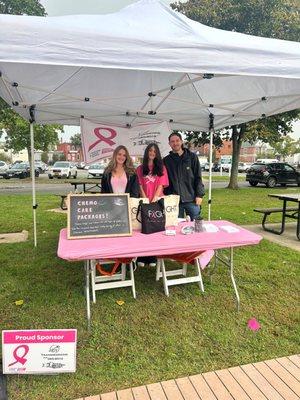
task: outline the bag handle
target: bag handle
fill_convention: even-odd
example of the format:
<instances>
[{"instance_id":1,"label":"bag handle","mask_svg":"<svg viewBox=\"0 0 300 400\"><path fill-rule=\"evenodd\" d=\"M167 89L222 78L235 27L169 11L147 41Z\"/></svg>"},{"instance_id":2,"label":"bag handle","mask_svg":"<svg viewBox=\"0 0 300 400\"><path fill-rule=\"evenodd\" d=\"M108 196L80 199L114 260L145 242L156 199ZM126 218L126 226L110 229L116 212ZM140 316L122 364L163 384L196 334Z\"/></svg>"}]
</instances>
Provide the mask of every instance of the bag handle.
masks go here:
<instances>
[{"instance_id":1,"label":"bag handle","mask_svg":"<svg viewBox=\"0 0 300 400\"><path fill-rule=\"evenodd\" d=\"M138 216L141 215L141 207L143 203L142 199L141 201L140 199L136 215L136 218L139 223L142 223L141 218L139 220Z\"/></svg>"}]
</instances>

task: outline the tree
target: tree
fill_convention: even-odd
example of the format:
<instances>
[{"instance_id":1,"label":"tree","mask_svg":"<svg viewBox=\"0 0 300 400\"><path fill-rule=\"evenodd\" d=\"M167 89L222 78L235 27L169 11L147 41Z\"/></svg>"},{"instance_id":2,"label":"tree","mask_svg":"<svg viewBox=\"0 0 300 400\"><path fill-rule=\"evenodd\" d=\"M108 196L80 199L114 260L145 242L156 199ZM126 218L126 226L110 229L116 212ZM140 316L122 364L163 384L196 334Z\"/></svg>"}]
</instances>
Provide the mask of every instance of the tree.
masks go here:
<instances>
[{"instance_id":1,"label":"tree","mask_svg":"<svg viewBox=\"0 0 300 400\"><path fill-rule=\"evenodd\" d=\"M4 128L6 133L5 140L5 149L11 149L16 152L27 149L29 161L31 158L30 131L29 122L21 117L11 109L0 110L0 129ZM60 125L35 125L34 129L35 143L35 149L38 150L47 151L52 146L58 144L58 131L64 128Z\"/></svg>"},{"instance_id":2,"label":"tree","mask_svg":"<svg viewBox=\"0 0 300 400\"><path fill-rule=\"evenodd\" d=\"M44 151L41 155L41 161L45 163L46 164L48 164L49 161L48 152L46 152Z\"/></svg>"},{"instance_id":3,"label":"tree","mask_svg":"<svg viewBox=\"0 0 300 400\"><path fill-rule=\"evenodd\" d=\"M73 135L70 139L71 144L77 148L82 146L81 140L81 136L80 133L77 133Z\"/></svg>"},{"instance_id":4,"label":"tree","mask_svg":"<svg viewBox=\"0 0 300 400\"><path fill-rule=\"evenodd\" d=\"M3 161L9 163L11 162L10 158L6 153L2 153L1 151L0 156L0 161Z\"/></svg>"},{"instance_id":5,"label":"tree","mask_svg":"<svg viewBox=\"0 0 300 400\"><path fill-rule=\"evenodd\" d=\"M283 158L284 162L286 157L291 156L297 153L300 153L300 139L296 141L297 140L293 140L290 136L285 136L287 137L280 138L280 140L275 142L270 143L274 150L275 150L275 154L278 155Z\"/></svg>"},{"instance_id":6,"label":"tree","mask_svg":"<svg viewBox=\"0 0 300 400\"><path fill-rule=\"evenodd\" d=\"M45 16L46 14L44 7L42 6L38 0L0 0L0 13L3 14L27 15Z\"/></svg>"},{"instance_id":7,"label":"tree","mask_svg":"<svg viewBox=\"0 0 300 400\"><path fill-rule=\"evenodd\" d=\"M57 161L66 161L66 157L65 157L64 153L59 152L55 152L53 155L53 156L52 160L54 164Z\"/></svg>"},{"instance_id":8,"label":"tree","mask_svg":"<svg viewBox=\"0 0 300 400\"><path fill-rule=\"evenodd\" d=\"M300 36L300 23L299 18L300 6L298 0L270 0L266 1L256 0L190 0L185 3L178 2L171 4L172 7L194 20L213 27L225 30L234 31L259 36L298 41ZM243 141L246 140L253 142L259 139L266 142L279 140L281 135L285 135L291 132L293 120L300 118L300 112L295 110L290 112L281 114L252 122L228 127L225 130L225 136L232 140L232 164L230 180L228 187L233 189L238 188L237 178L238 172L238 164L241 146ZM186 136L188 141L190 138L200 144L209 142L207 134L197 132ZM216 135L220 137L221 133L218 131Z\"/></svg>"}]
</instances>

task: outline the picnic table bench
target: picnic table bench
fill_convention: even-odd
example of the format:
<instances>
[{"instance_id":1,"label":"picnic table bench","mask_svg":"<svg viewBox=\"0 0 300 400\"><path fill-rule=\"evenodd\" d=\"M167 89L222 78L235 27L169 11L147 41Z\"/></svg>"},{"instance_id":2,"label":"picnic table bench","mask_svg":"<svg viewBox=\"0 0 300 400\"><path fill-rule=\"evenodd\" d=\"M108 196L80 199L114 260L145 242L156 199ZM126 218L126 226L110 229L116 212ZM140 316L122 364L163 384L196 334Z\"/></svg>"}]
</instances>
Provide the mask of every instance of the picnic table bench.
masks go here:
<instances>
[{"instance_id":1,"label":"picnic table bench","mask_svg":"<svg viewBox=\"0 0 300 400\"><path fill-rule=\"evenodd\" d=\"M76 192L78 186L82 186L83 192L86 193L97 194L101 193L101 180L97 179L97 180L88 179L86 180L76 180L69 182L71 181L65 181L65 183L68 183L72 185L72 189L73 189L73 187ZM66 199L68 195L69 194L63 194L65 195L58 194L60 195L56 195L61 197L60 208L63 210L67 210Z\"/></svg>"},{"instance_id":2,"label":"picnic table bench","mask_svg":"<svg viewBox=\"0 0 300 400\"><path fill-rule=\"evenodd\" d=\"M300 198L299 194L283 195L279 194L269 194L270 197L274 197L283 201L282 207L270 208L255 208L253 211L264 214L262 222L262 226L264 230L275 234L280 235L284 232L285 228L285 218L289 218L294 219L298 221L297 225L297 229L296 233L299 240L300 240L299 235L300 217L299 213L300 205ZM274 213L281 213L282 215L281 226L279 230L274 229L266 226L267 217ZM287 201L298 202L298 206L287 206Z\"/></svg>"}]
</instances>

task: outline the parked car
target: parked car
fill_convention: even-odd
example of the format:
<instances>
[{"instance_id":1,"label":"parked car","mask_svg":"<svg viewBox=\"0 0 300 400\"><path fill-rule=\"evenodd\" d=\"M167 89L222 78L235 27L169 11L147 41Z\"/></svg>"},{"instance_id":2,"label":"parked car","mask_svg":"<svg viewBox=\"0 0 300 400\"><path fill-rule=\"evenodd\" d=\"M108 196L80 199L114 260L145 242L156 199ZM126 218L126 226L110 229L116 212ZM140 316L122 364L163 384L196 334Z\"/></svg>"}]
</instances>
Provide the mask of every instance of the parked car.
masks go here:
<instances>
[{"instance_id":1,"label":"parked car","mask_svg":"<svg viewBox=\"0 0 300 400\"><path fill-rule=\"evenodd\" d=\"M30 177L30 167L29 163L27 163L21 162L23 163L13 164L6 172L6 179L14 178L18 178L23 179L29 177ZM38 168L35 168L35 177L39 177L39 172Z\"/></svg>"},{"instance_id":2,"label":"parked car","mask_svg":"<svg viewBox=\"0 0 300 400\"><path fill-rule=\"evenodd\" d=\"M246 163L242 162L239 162L238 165L238 172L247 172L251 165L251 164Z\"/></svg>"},{"instance_id":3,"label":"parked car","mask_svg":"<svg viewBox=\"0 0 300 400\"><path fill-rule=\"evenodd\" d=\"M85 162L78 162L76 165L77 168L80 169L84 169L86 165Z\"/></svg>"},{"instance_id":4,"label":"parked car","mask_svg":"<svg viewBox=\"0 0 300 400\"><path fill-rule=\"evenodd\" d=\"M300 187L300 172L290 165L286 163L277 162L268 164L260 163L255 163L251 165L247 172L246 177L246 181L248 181L251 186L255 186L259 183L263 183L268 187L274 187L278 184L285 186L288 184L296 184Z\"/></svg>"},{"instance_id":5,"label":"parked car","mask_svg":"<svg viewBox=\"0 0 300 400\"><path fill-rule=\"evenodd\" d=\"M77 170L76 166L72 163L67 161L57 161L48 171L48 175L49 179L53 179L55 177L59 179L62 178L72 178L70 177L76 178L77 176Z\"/></svg>"},{"instance_id":6,"label":"parked car","mask_svg":"<svg viewBox=\"0 0 300 400\"><path fill-rule=\"evenodd\" d=\"M97 163L89 166L88 173L88 178L102 178L103 173L106 167L104 164L101 164Z\"/></svg>"},{"instance_id":7,"label":"parked car","mask_svg":"<svg viewBox=\"0 0 300 400\"><path fill-rule=\"evenodd\" d=\"M35 161L34 164L35 164L35 168L38 168L40 173L44 173L47 169L48 168L47 164L43 163L45 162L39 161Z\"/></svg>"},{"instance_id":8,"label":"parked car","mask_svg":"<svg viewBox=\"0 0 300 400\"><path fill-rule=\"evenodd\" d=\"M4 178L8 178L7 177L8 164L6 162L2 161L0 161L0 177Z\"/></svg>"}]
</instances>

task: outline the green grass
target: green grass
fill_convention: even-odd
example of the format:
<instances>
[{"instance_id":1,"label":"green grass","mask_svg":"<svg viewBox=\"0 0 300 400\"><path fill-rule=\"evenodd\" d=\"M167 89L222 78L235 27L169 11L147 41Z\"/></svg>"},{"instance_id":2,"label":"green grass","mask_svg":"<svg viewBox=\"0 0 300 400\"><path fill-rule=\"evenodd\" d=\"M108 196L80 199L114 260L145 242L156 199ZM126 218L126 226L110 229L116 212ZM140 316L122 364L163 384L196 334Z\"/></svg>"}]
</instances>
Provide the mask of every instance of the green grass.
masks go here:
<instances>
[{"instance_id":1,"label":"green grass","mask_svg":"<svg viewBox=\"0 0 300 400\"><path fill-rule=\"evenodd\" d=\"M229 182L230 175L224 175L223 176L217 175L213 175L212 178L212 182ZM240 182L245 181L245 176L238 176L238 181ZM202 177L204 181L208 181L209 179L208 175L207 175L202 176Z\"/></svg>"},{"instance_id":2,"label":"green grass","mask_svg":"<svg viewBox=\"0 0 300 400\"><path fill-rule=\"evenodd\" d=\"M30 241L23 243L0 246L0 329L31 329L78 328L77 373L52 376L8 376L9 398L21 400L68 400L122 388L164 380L266 359L298 353L300 332L297 308L299 304L299 253L264 240L259 245L241 248L235 251L235 274L241 298L241 311L236 313L233 292L227 270L221 267L216 271L211 284L206 270L204 274L205 296L201 295L196 285L175 286L170 289L170 299L164 296L162 282L155 282L155 271L149 268L139 269L136 273L137 300L133 300L130 289L121 289L97 293L97 303L92 306L92 329L89 334L86 329L85 301L83 291L84 276L82 263L70 263L60 259L56 255L59 230L66 226L66 216L46 211L59 205L57 196L38 195L38 250L32 248L32 222L31 197L27 195L0 195L0 232L30 230ZM227 219L240 224L260 223L262 217L251 211L256 205L261 207L278 205L276 200L267 197L267 193L280 191L285 189L250 188L237 191L218 189L213 191L213 219ZM261 324L261 330L255 333L247 329L247 320L255 316ZM24 299L24 306L16 306L14 301ZM122 298L126 303L121 307L115 303Z\"/></svg>"}]
</instances>

